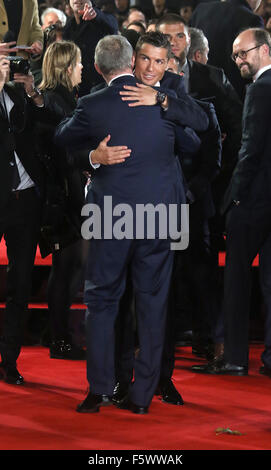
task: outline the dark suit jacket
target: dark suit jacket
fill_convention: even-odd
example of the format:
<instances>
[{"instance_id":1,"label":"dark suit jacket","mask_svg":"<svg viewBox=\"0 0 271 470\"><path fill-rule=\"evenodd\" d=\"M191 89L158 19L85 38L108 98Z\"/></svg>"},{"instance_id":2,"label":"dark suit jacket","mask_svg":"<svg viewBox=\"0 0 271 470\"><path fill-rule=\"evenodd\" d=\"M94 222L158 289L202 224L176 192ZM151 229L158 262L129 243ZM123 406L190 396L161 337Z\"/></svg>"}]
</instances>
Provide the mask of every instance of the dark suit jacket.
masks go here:
<instances>
[{"instance_id":1,"label":"dark suit jacket","mask_svg":"<svg viewBox=\"0 0 271 470\"><path fill-rule=\"evenodd\" d=\"M198 134L201 139L201 147L198 153L195 157L191 158L191 155L180 155L182 169L187 183L187 188L190 194L200 207L198 209L204 217L209 218L214 215L215 209L211 188L211 183L218 174L221 166L221 133L214 107L212 103L196 101L197 103L207 115L209 123L208 128ZM171 98L169 109L165 114L167 118L180 124L178 117L181 113L183 105L181 99ZM175 74L165 75L165 78L161 82L162 87L166 86L170 89L176 90Z\"/></svg>"},{"instance_id":2,"label":"dark suit jacket","mask_svg":"<svg viewBox=\"0 0 271 470\"><path fill-rule=\"evenodd\" d=\"M271 203L271 161L270 157L271 147L270 118L271 120L271 70L267 70L252 84L248 87L244 105L242 145L239 154L239 160L235 170L227 193L225 199L223 208L224 212L230 205L233 200L238 200L243 201L255 206L258 203Z\"/></svg>"},{"instance_id":3,"label":"dark suit jacket","mask_svg":"<svg viewBox=\"0 0 271 470\"><path fill-rule=\"evenodd\" d=\"M252 27L264 27L263 20L252 12L251 8L245 0L228 0L224 2L218 1L214 2L199 4L195 10L191 19L191 26L202 29L208 40L210 49L208 62L212 65L223 68L226 75L238 93L243 101L245 94L245 81L241 78L240 73L236 65L231 59L232 49L232 45L237 35L244 29Z\"/></svg>"},{"instance_id":4,"label":"dark suit jacket","mask_svg":"<svg viewBox=\"0 0 271 470\"><path fill-rule=\"evenodd\" d=\"M211 101L214 105L221 132L226 135L222 148L222 152L221 171L218 178L214 181L213 188L214 197L218 208L223 197L238 159L238 154L241 145L242 127L242 113L243 105L238 95L227 78L223 70L217 67L211 66L208 64L204 65L190 60L189 65L189 70L190 74L189 78L190 94L196 98Z\"/></svg>"},{"instance_id":5,"label":"dark suit jacket","mask_svg":"<svg viewBox=\"0 0 271 470\"><path fill-rule=\"evenodd\" d=\"M11 84L5 84L4 89L12 100L14 105L10 113L10 120L15 140L15 150L25 169L33 181L36 185L41 195L43 191L43 176L42 167L37 156L37 150L35 144L34 126L36 117L40 111L27 99L22 87ZM0 170L0 210L4 207L9 197L12 188L13 172L12 159L13 161L13 153L10 149L9 144L9 125L7 120L0 108L0 135L1 147Z\"/></svg>"},{"instance_id":6,"label":"dark suit jacket","mask_svg":"<svg viewBox=\"0 0 271 470\"><path fill-rule=\"evenodd\" d=\"M80 24L77 24L74 18L69 19L64 29L63 39L74 41L79 47L81 51L83 68L82 73L82 81L79 87L79 92L80 96L88 94L91 88L104 79L96 72L94 65L94 55L96 46L99 40L109 34L117 34L118 26L114 16L103 12L98 9L95 9L97 15L95 19L91 21L84 21L81 19Z\"/></svg>"},{"instance_id":7,"label":"dark suit jacket","mask_svg":"<svg viewBox=\"0 0 271 470\"><path fill-rule=\"evenodd\" d=\"M97 145L107 134L111 135L111 145L126 145L132 149L132 154L123 164L102 166L95 172L87 200L103 207L103 199L106 194L112 196L113 207L120 203L126 203L135 208L135 204L183 203L183 189L175 155L175 133L178 134L177 126L164 118L163 112L159 106L150 106L131 108L119 98L119 92L125 84L136 85L135 77L125 76L114 80L112 85L97 93L84 97L79 100L78 106L72 118L61 123L56 132L56 142L60 145L68 146Z\"/></svg>"}]
</instances>

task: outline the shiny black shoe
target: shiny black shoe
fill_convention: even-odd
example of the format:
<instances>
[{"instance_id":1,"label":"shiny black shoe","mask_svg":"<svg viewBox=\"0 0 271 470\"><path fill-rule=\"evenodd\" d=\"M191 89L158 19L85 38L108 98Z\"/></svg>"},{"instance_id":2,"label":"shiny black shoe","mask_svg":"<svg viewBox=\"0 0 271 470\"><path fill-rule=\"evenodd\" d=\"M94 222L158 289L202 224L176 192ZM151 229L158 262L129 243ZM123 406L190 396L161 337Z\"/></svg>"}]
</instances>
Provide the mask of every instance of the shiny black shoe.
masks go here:
<instances>
[{"instance_id":1,"label":"shiny black shoe","mask_svg":"<svg viewBox=\"0 0 271 470\"><path fill-rule=\"evenodd\" d=\"M172 381L170 379L164 383L160 384L159 388L161 397L162 397L162 402L169 404L176 405L184 405L184 401L183 401L182 397L175 387Z\"/></svg>"},{"instance_id":2,"label":"shiny black shoe","mask_svg":"<svg viewBox=\"0 0 271 470\"><path fill-rule=\"evenodd\" d=\"M220 359L220 360L210 362L206 364L195 365L191 367L192 371L194 372L206 374L221 375L244 376L248 375L248 367L244 366L237 365L226 362Z\"/></svg>"},{"instance_id":3,"label":"shiny black shoe","mask_svg":"<svg viewBox=\"0 0 271 470\"><path fill-rule=\"evenodd\" d=\"M16 385L21 385L24 383L24 379L18 371L15 364L15 366L9 366L2 364L0 364L0 380L4 380L6 383Z\"/></svg>"},{"instance_id":4,"label":"shiny black shoe","mask_svg":"<svg viewBox=\"0 0 271 470\"><path fill-rule=\"evenodd\" d=\"M51 343L50 346L50 358L58 359L75 360L84 360L86 357L86 351L78 346L67 343L63 340L59 340L61 341L56 341Z\"/></svg>"},{"instance_id":5,"label":"shiny black shoe","mask_svg":"<svg viewBox=\"0 0 271 470\"><path fill-rule=\"evenodd\" d=\"M271 377L271 368L267 367L269 366L263 365L262 365L259 370L259 373L263 375L265 375L269 377Z\"/></svg>"},{"instance_id":6,"label":"shiny black shoe","mask_svg":"<svg viewBox=\"0 0 271 470\"><path fill-rule=\"evenodd\" d=\"M135 404L127 397L119 403L115 405L121 409L129 410L134 413L137 414L143 415L148 413L148 407L140 406Z\"/></svg>"},{"instance_id":7,"label":"shiny black shoe","mask_svg":"<svg viewBox=\"0 0 271 470\"><path fill-rule=\"evenodd\" d=\"M78 405L76 409L77 412L82 413L92 413L99 412L100 405L101 406L108 406L112 404L112 400L110 396L104 394L100 395L89 392L85 400Z\"/></svg>"},{"instance_id":8,"label":"shiny black shoe","mask_svg":"<svg viewBox=\"0 0 271 470\"><path fill-rule=\"evenodd\" d=\"M115 387L112 398L113 403L117 405L119 403L120 403L127 397L129 389L129 384L118 382Z\"/></svg>"}]
</instances>

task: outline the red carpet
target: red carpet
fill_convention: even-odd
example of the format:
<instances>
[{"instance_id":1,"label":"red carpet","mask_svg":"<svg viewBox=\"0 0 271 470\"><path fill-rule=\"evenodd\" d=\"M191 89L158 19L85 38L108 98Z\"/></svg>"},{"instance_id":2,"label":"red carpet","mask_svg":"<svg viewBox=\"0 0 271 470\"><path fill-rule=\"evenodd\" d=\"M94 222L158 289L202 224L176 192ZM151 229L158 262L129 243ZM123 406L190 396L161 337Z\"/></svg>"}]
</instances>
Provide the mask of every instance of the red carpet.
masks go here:
<instances>
[{"instance_id":1,"label":"red carpet","mask_svg":"<svg viewBox=\"0 0 271 470\"><path fill-rule=\"evenodd\" d=\"M147 450L262 450L271 449L271 378L259 375L261 345L251 346L250 373L248 377L236 377L196 375L188 368L199 361L191 354L191 348L178 348L176 352L176 364L174 381L186 404L182 407L163 404L156 396L150 406L149 415L137 416L126 410L119 410L114 407L101 408L100 412L92 415L82 415L75 412L76 405L85 397L87 386L84 360L76 362L50 359L46 347L24 347L18 363L20 372L24 375L26 382L24 386L12 386L0 381L0 417L1 429L0 450L7 450L123 450L127 449L136 450L142 449ZM233 431L239 431L242 435L216 434L216 428L229 428Z\"/></svg>"}]
</instances>

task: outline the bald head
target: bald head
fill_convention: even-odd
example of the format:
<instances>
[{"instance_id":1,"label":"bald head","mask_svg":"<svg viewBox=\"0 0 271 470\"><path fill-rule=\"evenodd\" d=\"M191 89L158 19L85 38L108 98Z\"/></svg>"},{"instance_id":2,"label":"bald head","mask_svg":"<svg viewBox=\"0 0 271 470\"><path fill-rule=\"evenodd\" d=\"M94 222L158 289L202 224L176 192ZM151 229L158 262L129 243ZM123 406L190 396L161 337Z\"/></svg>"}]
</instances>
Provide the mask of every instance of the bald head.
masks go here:
<instances>
[{"instance_id":1,"label":"bald head","mask_svg":"<svg viewBox=\"0 0 271 470\"><path fill-rule=\"evenodd\" d=\"M259 28L252 28L244 31L238 35L233 44L233 52L232 57L239 69L242 77L247 79L254 78L259 70L264 67L271 64L271 59L270 55L271 47L271 39L268 32Z\"/></svg>"}]
</instances>

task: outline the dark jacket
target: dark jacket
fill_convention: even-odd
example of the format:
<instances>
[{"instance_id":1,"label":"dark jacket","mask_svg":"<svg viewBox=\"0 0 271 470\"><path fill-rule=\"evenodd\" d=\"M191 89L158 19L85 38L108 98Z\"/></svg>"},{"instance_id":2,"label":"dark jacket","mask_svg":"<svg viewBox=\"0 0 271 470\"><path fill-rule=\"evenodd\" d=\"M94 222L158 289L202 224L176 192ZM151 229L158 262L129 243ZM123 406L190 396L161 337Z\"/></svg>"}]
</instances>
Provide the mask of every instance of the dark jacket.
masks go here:
<instances>
[{"instance_id":1,"label":"dark jacket","mask_svg":"<svg viewBox=\"0 0 271 470\"><path fill-rule=\"evenodd\" d=\"M270 124L271 114L271 70L267 70L252 84L248 88L244 105L242 145L240 150L238 163L232 177L224 202L223 211L226 211L230 206L233 200L238 200L251 206L255 206L265 204L271 204L271 162L270 158L271 144Z\"/></svg>"},{"instance_id":2,"label":"dark jacket","mask_svg":"<svg viewBox=\"0 0 271 470\"><path fill-rule=\"evenodd\" d=\"M76 160L70 159L64 148L58 147L54 144L54 137L55 129L61 120L71 114L76 106L75 94L60 84L58 87L52 90L48 90L44 91L45 111L47 118L50 117L50 124L40 121L38 125L38 140L40 156L45 166L47 175L46 186L45 204L43 222L43 228L47 227L45 237L50 244L53 241L58 244L60 248L73 241L80 238L81 218L81 210L84 203L84 189L86 182L86 178L80 169L75 164ZM48 229L52 236L49 240ZM52 251L49 246L47 246L47 250Z\"/></svg>"},{"instance_id":3,"label":"dark jacket","mask_svg":"<svg viewBox=\"0 0 271 470\"><path fill-rule=\"evenodd\" d=\"M213 187L214 197L218 208L221 203L222 198L229 183L233 171L238 159L238 153L241 145L242 127L242 113L243 105L238 95L234 89L221 68L215 67L208 64L204 65L193 61L189 61L189 69L190 75L189 80L190 94L196 98L207 100L213 103L221 131L227 137L223 140L222 153L222 167L219 176L214 182Z\"/></svg>"},{"instance_id":4,"label":"dark jacket","mask_svg":"<svg viewBox=\"0 0 271 470\"><path fill-rule=\"evenodd\" d=\"M188 202L190 202L197 205L197 211L205 218L209 218L213 216L215 212L215 206L212 195L211 184L220 171L221 163L221 133L214 107L212 103L196 101L196 103L202 108L208 119L208 128L198 133L201 140L201 146L199 151L196 156L186 155L181 155L181 164L187 187L186 188ZM169 108L165 115L168 119L181 124L179 117L181 113L183 105L181 99L175 99L171 98ZM166 76L161 82L161 87L167 86L169 90L175 89L174 79L170 80L172 74Z\"/></svg>"},{"instance_id":5,"label":"dark jacket","mask_svg":"<svg viewBox=\"0 0 271 470\"><path fill-rule=\"evenodd\" d=\"M244 0L228 0L224 2L217 1L199 4L193 13L191 20L191 26L202 29L209 42L209 57L208 62L212 65L223 68L224 72L238 93L243 101L245 94L245 81L241 78L240 73L236 65L231 59L232 49L232 45L237 35L244 29L254 27L264 27L263 20L252 11L248 3Z\"/></svg>"},{"instance_id":6,"label":"dark jacket","mask_svg":"<svg viewBox=\"0 0 271 470\"><path fill-rule=\"evenodd\" d=\"M109 132L111 136L111 145L127 145L132 151L131 157L121 164L115 165L102 166L95 172L88 195L88 201L96 204L103 210L103 199L105 195L111 195L113 208L116 204L123 203L129 204L133 208L138 204L150 203L155 205L159 203L170 204L179 204L184 202L182 198L183 190L181 181L176 162L174 145L177 126L173 123L164 118L162 109L157 106L148 106L131 108L119 98L119 92L125 84L136 86L135 77L125 76L114 80L112 85L92 95L86 96L79 100L77 108L72 118L61 123L56 132L56 142L60 145L71 146L86 146L90 144L97 145Z\"/></svg>"},{"instance_id":7,"label":"dark jacket","mask_svg":"<svg viewBox=\"0 0 271 470\"><path fill-rule=\"evenodd\" d=\"M63 39L74 41L81 50L83 67L82 74L82 81L79 88L79 95L82 96L89 93L91 88L97 84L103 81L102 76L97 73L94 67L94 55L96 46L99 40L103 38L104 36L112 34L117 34L118 28L117 22L113 15L102 12L97 8L95 8L97 15L95 19L90 21L86 21L80 20L80 24L77 24L74 18L69 19L64 29Z\"/></svg>"},{"instance_id":8,"label":"dark jacket","mask_svg":"<svg viewBox=\"0 0 271 470\"><path fill-rule=\"evenodd\" d=\"M38 158L38 154L35 145L34 130L37 117L42 111L38 108L27 98L23 88L19 85L9 83L4 86L4 89L14 103L14 105L10 113L10 120L12 132L14 139L14 145L11 147L11 137L9 131L9 124L4 112L0 109L0 135L1 147L0 170L0 210L5 206L9 198L12 189L13 171L13 150L15 150L25 169L33 181L36 185L37 190L41 196L43 195L44 181L42 166Z\"/></svg>"}]
</instances>

